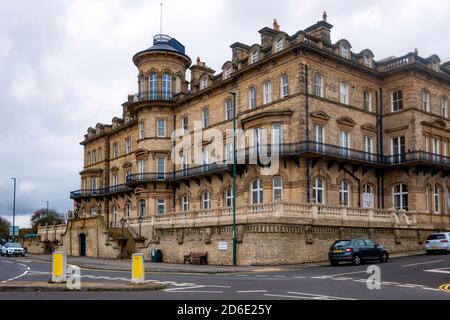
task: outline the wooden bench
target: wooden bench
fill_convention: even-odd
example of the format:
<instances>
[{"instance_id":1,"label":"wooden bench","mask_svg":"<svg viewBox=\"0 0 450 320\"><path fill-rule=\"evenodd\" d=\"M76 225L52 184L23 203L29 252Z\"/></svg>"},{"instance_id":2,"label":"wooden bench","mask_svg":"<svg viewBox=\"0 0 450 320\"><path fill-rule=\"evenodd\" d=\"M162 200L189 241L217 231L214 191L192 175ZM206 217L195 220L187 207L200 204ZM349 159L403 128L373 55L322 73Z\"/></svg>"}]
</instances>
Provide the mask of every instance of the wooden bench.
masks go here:
<instances>
[{"instance_id":1,"label":"wooden bench","mask_svg":"<svg viewBox=\"0 0 450 320\"><path fill-rule=\"evenodd\" d=\"M208 253L206 252L190 252L189 254L184 256L184 263L189 262L189 264L200 264L200 265L204 264L208 264Z\"/></svg>"}]
</instances>

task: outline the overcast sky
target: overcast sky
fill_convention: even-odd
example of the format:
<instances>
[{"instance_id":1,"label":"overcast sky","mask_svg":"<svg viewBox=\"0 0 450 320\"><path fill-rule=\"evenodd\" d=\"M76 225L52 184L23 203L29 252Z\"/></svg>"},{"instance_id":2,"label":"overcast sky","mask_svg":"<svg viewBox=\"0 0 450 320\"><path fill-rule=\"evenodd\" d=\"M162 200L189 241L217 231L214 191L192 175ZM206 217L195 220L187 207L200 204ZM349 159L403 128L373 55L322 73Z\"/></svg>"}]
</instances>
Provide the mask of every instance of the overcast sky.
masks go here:
<instances>
[{"instance_id":1,"label":"overcast sky","mask_svg":"<svg viewBox=\"0 0 450 320\"><path fill-rule=\"evenodd\" d=\"M17 177L17 220L21 227L27 227L30 213L50 202L50 207L62 213L72 208L69 191L79 189L79 173L82 169L83 149L79 144L88 127L100 122L109 123L114 116L121 116L121 106L128 94L137 91L137 71L131 60L133 54L152 45L152 37L159 32L159 0L0 0L0 215L10 218L12 211L12 177ZM348 1L292 0L265 1L255 0L164 0L163 32L176 38L186 46L187 53L194 62L197 56L218 72L225 61L231 58L230 44L237 41L251 45L260 41L258 30L266 26L272 27L273 18L277 18L282 30L290 34L306 28L322 18L322 11L327 10L329 22L334 25L332 32L332 41L347 38L356 52L369 47L377 60L393 55L399 56L417 49L422 56L439 55L443 62L450 60L450 44L447 33L450 29L450 3L445 0Z\"/></svg>"}]
</instances>

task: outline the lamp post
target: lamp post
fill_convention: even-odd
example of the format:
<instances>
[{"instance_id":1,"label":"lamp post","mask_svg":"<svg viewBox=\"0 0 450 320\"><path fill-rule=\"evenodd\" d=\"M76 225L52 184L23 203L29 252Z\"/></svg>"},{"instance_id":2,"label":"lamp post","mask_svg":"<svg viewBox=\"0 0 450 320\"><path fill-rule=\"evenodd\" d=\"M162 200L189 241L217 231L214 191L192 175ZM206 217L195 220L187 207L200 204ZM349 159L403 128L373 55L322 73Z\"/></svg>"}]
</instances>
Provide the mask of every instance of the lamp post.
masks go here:
<instances>
[{"instance_id":1,"label":"lamp post","mask_svg":"<svg viewBox=\"0 0 450 320\"><path fill-rule=\"evenodd\" d=\"M124 229L126 221L126 220L122 217L120 221L121 227L121 239L120 243L121 251L121 259L125 258L124 257L124 245L125 241L124 234Z\"/></svg>"},{"instance_id":2,"label":"lamp post","mask_svg":"<svg viewBox=\"0 0 450 320\"><path fill-rule=\"evenodd\" d=\"M233 178L232 199L233 221L233 227L232 250L232 260L233 266L237 266L236 249L237 251L236 238L236 181L237 163L236 134L236 93L232 92L231 94L233 97Z\"/></svg>"},{"instance_id":3,"label":"lamp post","mask_svg":"<svg viewBox=\"0 0 450 320\"><path fill-rule=\"evenodd\" d=\"M15 238L15 217L16 199L16 178L12 178L13 182L14 180L13 195L13 223L12 227L13 231L13 242Z\"/></svg>"}]
</instances>

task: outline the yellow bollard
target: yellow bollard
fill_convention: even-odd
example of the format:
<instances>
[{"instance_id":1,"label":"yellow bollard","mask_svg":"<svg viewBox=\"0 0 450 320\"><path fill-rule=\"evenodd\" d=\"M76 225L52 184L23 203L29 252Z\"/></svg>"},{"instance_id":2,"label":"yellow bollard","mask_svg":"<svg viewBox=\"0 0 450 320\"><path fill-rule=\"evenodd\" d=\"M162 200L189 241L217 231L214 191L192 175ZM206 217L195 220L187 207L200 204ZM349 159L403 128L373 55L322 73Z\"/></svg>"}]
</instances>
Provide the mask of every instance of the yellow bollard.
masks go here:
<instances>
[{"instance_id":1,"label":"yellow bollard","mask_svg":"<svg viewBox=\"0 0 450 320\"><path fill-rule=\"evenodd\" d=\"M62 283L66 282L67 257L67 254L64 252L58 251L60 252L54 252L53 254L52 271L52 277L51 282L56 283Z\"/></svg>"},{"instance_id":2,"label":"yellow bollard","mask_svg":"<svg viewBox=\"0 0 450 320\"><path fill-rule=\"evenodd\" d=\"M145 273L144 258L144 254L140 253L136 253L138 254L133 254L132 259L132 283L135 284L141 284L145 282Z\"/></svg>"}]
</instances>

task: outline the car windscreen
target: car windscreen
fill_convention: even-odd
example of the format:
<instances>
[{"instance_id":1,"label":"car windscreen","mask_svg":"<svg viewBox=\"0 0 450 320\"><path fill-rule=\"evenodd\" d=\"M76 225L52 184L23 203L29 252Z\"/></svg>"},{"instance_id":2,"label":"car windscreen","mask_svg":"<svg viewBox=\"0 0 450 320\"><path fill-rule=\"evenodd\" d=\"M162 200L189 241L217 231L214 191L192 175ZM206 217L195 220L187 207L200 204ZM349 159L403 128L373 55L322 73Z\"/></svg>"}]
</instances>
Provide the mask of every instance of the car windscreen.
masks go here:
<instances>
[{"instance_id":1,"label":"car windscreen","mask_svg":"<svg viewBox=\"0 0 450 320\"><path fill-rule=\"evenodd\" d=\"M332 246L335 247L345 247L350 246L351 241L347 240L340 240L342 241L338 241Z\"/></svg>"},{"instance_id":2,"label":"car windscreen","mask_svg":"<svg viewBox=\"0 0 450 320\"><path fill-rule=\"evenodd\" d=\"M446 238L444 234L434 234L430 235L427 239L428 240L445 240Z\"/></svg>"},{"instance_id":3,"label":"car windscreen","mask_svg":"<svg viewBox=\"0 0 450 320\"><path fill-rule=\"evenodd\" d=\"M17 243L8 243L8 247L15 248L21 248L21 245Z\"/></svg>"}]
</instances>

